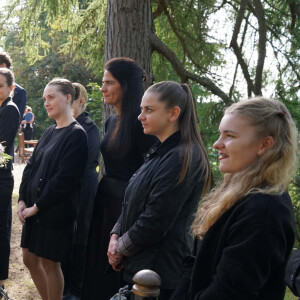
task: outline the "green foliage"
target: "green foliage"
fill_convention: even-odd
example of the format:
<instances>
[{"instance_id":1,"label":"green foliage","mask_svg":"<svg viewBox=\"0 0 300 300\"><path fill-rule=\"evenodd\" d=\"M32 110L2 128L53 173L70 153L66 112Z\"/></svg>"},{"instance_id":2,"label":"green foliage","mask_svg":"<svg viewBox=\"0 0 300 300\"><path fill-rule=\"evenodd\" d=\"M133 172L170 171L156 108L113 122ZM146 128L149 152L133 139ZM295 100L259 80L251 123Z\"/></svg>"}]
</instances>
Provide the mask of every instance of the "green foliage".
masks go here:
<instances>
[{"instance_id":1,"label":"green foliage","mask_svg":"<svg viewBox=\"0 0 300 300\"><path fill-rule=\"evenodd\" d=\"M4 46L6 51L9 52L13 60L13 64L16 81L26 89L28 105L32 107L35 116L36 130L35 138L39 139L46 128L53 124L53 120L49 119L44 108L42 96L44 88L50 80L56 77L61 77L66 78L73 82L78 82L86 86L91 82L96 82L97 78L85 66L85 60L75 60L71 56L65 55L59 51L61 45L66 39L66 34L62 32L51 29L45 25L43 35L48 38L49 44L48 55L38 60L34 64L30 64L26 59L23 42L19 38L18 31L10 27L6 32L6 37Z\"/></svg>"},{"instance_id":2,"label":"green foliage","mask_svg":"<svg viewBox=\"0 0 300 300\"><path fill-rule=\"evenodd\" d=\"M223 115L224 107L223 102L209 102L197 102L197 113L199 120L199 126L202 138L208 154L212 169L214 180L217 183L222 177L218 167L219 166L218 161L218 155L216 150L214 150L212 146L219 136L219 132L218 127Z\"/></svg>"},{"instance_id":3,"label":"green foliage","mask_svg":"<svg viewBox=\"0 0 300 300\"><path fill-rule=\"evenodd\" d=\"M88 94L88 103L86 111L89 113L90 117L96 124L100 132L100 136L102 136L103 122L103 105L102 94L100 91L100 86L96 83L91 83L87 85L89 93Z\"/></svg>"}]
</instances>

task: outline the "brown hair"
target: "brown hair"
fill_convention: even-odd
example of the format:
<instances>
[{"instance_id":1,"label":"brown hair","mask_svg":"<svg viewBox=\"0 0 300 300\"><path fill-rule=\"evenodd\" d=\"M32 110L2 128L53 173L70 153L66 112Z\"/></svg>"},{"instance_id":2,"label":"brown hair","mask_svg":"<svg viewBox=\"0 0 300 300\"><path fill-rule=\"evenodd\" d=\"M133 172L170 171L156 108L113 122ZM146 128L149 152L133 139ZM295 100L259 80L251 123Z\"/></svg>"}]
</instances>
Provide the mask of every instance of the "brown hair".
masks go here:
<instances>
[{"instance_id":1,"label":"brown hair","mask_svg":"<svg viewBox=\"0 0 300 300\"><path fill-rule=\"evenodd\" d=\"M210 184L211 175L210 172L210 167L208 158L201 136L198 126L198 121L193 96L188 85L186 84L181 84L170 81L164 81L155 84L149 87L146 92L156 94L158 97L158 101L165 103L166 108L172 108L177 105L180 109L179 122L179 127L182 139L181 146L181 153L183 160L182 169L179 178L179 183L183 181L192 162L193 146L196 145L201 155L201 164L198 168L202 169L206 177L206 183L204 189L204 193L208 191Z\"/></svg>"},{"instance_id":2,"label":"brown hair","mask_svg":"<svg viewBox=\"0 0 300 300\"><path fill-rule=\"evenodd\" d=\"M73 103L75 96L76 91L74 86L73 85L69 80L62 78L54 78L46 85L49 86L57 86L59 91L63 94L66 95L71 95L71 103Z\"/></svg>"},{"instance_id":3,"label":"brown hair","mask_svg":"<svg viewBox=\"0 0 300 300\"><path fill-rule=\"evenodd\" d=\"M14 75L12 71L6 68L0 68L0 74L6 78L6 81L8 86L12 86L14 83Z\"/></svg>"},{"instance_id":4,"label":"brown hair","mask_svg":"<svg viewBox=\"0 0 300 300\"><path fill-rule=\"evenodd\" d=\"M1 66L4 62L6 64L6 68L10 69L11 65L12 65L12 61L9 55L5 52L0 52L0 64Z\"/></svg>"}]
</instances>

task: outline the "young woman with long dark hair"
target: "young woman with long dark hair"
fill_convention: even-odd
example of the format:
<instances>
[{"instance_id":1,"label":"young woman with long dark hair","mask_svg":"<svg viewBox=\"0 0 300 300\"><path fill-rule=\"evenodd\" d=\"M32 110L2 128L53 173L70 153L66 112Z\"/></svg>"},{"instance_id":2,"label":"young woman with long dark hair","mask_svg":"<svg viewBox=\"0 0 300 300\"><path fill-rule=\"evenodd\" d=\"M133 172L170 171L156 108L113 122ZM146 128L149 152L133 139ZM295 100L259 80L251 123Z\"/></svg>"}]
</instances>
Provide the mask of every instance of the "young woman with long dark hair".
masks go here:
<instances>
[{"instance_id":1,"label":"young woman with long dark hair","mask_svg":"<svg viewBox=\"0 0 300 300\"><path fill-rule=\"evenodd\" d=\"M12 219L12 209L11 205L14 182L12 171L12 159L5 165L0 166L0 286L3 287L4 282L8 277L10 246L11 225ZM20 116L18 108L11 98L14 90L14 74L8 69L4 68L0 68L0 141L5 148L5 153L6 153L13 157L14 151L14 141L20 122ZM1 300L1 293L0 298Z\"/></svg>"},{"instance_id":2,"label":"young woman with long dark hair","mask_svg":"<svg viewBox=\"0 0 300 300\"><path fill-rule=\"evenodd\" d=\"M155 138L144 134L141 124L137 119L140 111L140 104L143 93L143 82L145 79L144 71L134 60L127 58L113 58L105 63L103 79L101 90L105 104L113 106L116 113L109 117L105 123L105 133L100 146L105 168L104 175L99 184L95 203L88 245L87 260L87 269L84 288L83 299L87 300L94 299L110 299L118 290L120 285L118 272L114 272L109 265L107 255L107 249L110 237L110 232L120 214L124 192L129 180L134 173L143 163L143 155L151 146L156 140Z\"/></svg>"},{"instance_id":3,"label":"young woman with long dark hair","mask_svg":"<svg viewBox=\"0 0 300 300\"><path fill-rule=\"evenodd\" d=\"M287 261L294 243L294 229L293 206L287 190L289 182L295 170L297 154L297 130L290 114L285 105L278 101L264 98L254 98L235 103L226 110L219 127L220 137L214 144L214 148L219 152L220 170L225 174L223 182L218 186L204 199L199 208L192 228L195 235L200 239L198 250L193 269L187 271L179 288L171 300L198 300L215 299L242 300L246 299L261 300L265 299L284 300L285 288L284 278Z\"/></svg>"},{"instance_id":4,"label":"young woman with long dark hair","mask_svg":"<svg viewBox=\"0 0 300 300\"><path fill-rule=\"evenodd\" d=\"M201 195L207 191L210 181L210 170L209 163L199 131L193 98L188 85L167 81L158 83L148 88L142 99L141 106L141 112L138 118L142 124L145 134L156 136L159 140L146 155L145 163L141 167L131 178L127 187L123 203L122 213L113 230L108 251L109 262L115 270L122 271L123 283L132 284L132 279L136 272L145 269L150 269L158 273L162 279L161 291L159 299L166 300L170 297L178 282L183 266L184 258L192 253L193 239L189 233L189 229Z\"/></svg>"},{"instance_id":5,"label":"young woman with long dark hair","mask_svg":"<svg viewBox=\"0 0 300 300\"><path fill-rule=\"evenodd\" d=\"M87 137L85 131L75 120L72 115L71 105L75 97L75 88L69 80L57 78L48 83L43 93L44 105L49 117L55 120L56 124L47 129L39 141L24 171L20 188L18 207L18 217L23 225L21 245L23 252L23 261L29 270L33 280L43 300L62 300L64 281L60 263L66 261L70 253L75 217L75 205L74 200L79 192L80 181L85 169L87 154Z\"/></svg>"}]
</instances>

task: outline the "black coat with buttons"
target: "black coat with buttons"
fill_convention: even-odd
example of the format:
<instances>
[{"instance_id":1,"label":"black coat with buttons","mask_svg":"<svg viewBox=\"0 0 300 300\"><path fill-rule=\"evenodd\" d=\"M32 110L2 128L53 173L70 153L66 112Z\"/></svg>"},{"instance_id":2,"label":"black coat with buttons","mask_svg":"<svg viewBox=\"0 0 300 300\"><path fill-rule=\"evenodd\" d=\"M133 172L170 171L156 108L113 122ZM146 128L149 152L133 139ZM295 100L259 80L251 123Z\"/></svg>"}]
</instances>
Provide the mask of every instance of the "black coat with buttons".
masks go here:
<instances>
[{"instance_id":1,"label":"black coat with buttons","mask_svg":"<svg viewBox=\"0 0 300 300\"><path fill-rule=\"evenodd\" d=\"M182 168L182 159L180 151L181 136L180 132L176 132L162 143L158 142L148 153L144 165L132 176L125 193L122 213L119 220L121 229L120 236L126 233L134 245L140 249L134 255L125 257L123 261L124 265L124 281L131 283L133 275L140 270L150 269L158 273L162 280L161 289L174 289L179 279L182 270L184 258L192 253L193 239L189 232L195 211L202 194L204 178L203 171L199 167L202 158L198 150L194 147L192 162L184 180L178 184L179 175Z\"/></svg>"},{"instance_id":2,"label":"black coat with buttons","mask_svg":"<svg viewBox=\"0 0 300 300\"><path fill-rule=\"evenodd\" d=\"M223 214L207 232L199 245L193 268L189 258L186 262L186 270L171 300L213 300L217 299L228 300L283 300L286 286L284 280L286 265L294 243L294 223L292 202L287 192L280 195L258 194L251 194L240 200Z\"/></svg>"}]
</instances>

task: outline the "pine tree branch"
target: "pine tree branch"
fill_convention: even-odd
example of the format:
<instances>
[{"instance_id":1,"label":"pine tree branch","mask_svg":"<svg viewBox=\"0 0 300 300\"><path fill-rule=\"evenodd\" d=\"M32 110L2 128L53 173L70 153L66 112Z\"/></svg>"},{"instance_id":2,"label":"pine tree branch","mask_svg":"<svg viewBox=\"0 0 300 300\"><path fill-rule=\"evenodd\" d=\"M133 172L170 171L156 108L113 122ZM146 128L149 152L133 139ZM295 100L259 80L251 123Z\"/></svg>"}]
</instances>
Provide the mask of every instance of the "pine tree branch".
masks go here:
<instances>
[{"instance_id":1,"label":"pine tree branch","mask_svg":"<svg viewBox=\"0 0 300 300\"><path fill-rule=\"evenodd\" d=\"M213 81L206 77L195 74L186 70L174 52L170 49L158 38L156 34L152 33L149 37L150 42L152 49L158 52L166 58L172 65L177 73L180 77L183 83L187 82L189 79L200 84L208 90L213 94L221 98L228 107L232 102L227 94L222 91L219 87L217 87Z\"/></svg>"}]
</instances>

